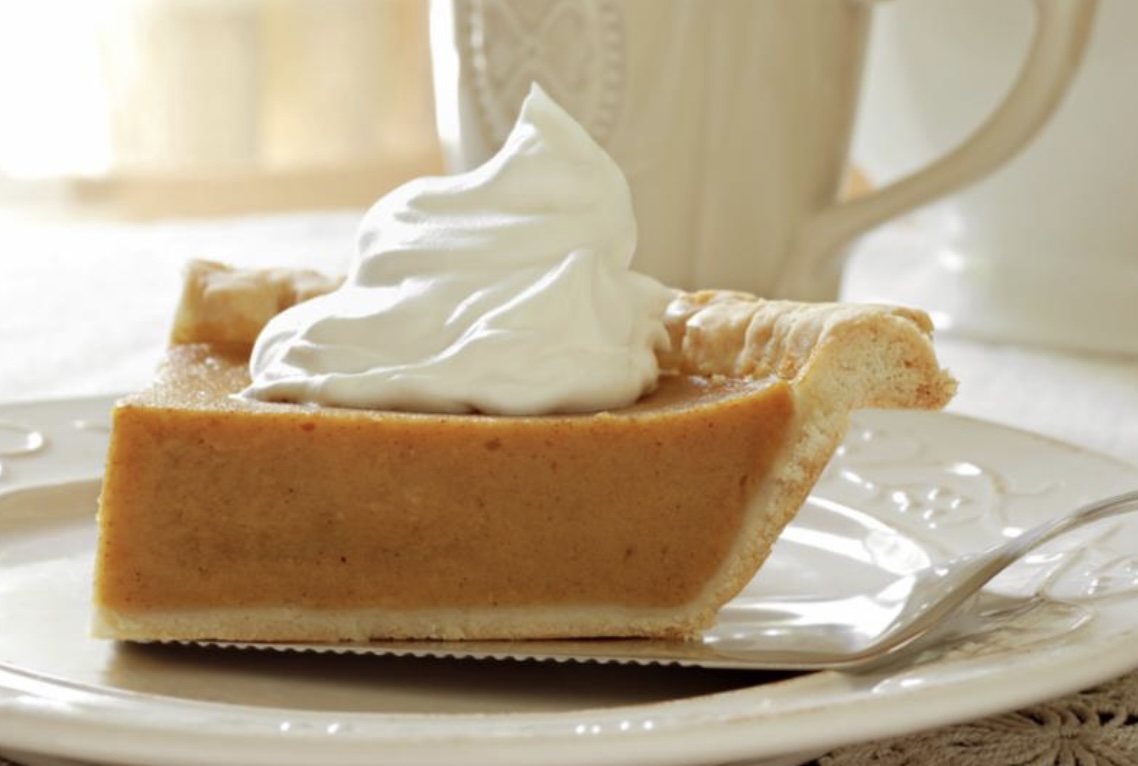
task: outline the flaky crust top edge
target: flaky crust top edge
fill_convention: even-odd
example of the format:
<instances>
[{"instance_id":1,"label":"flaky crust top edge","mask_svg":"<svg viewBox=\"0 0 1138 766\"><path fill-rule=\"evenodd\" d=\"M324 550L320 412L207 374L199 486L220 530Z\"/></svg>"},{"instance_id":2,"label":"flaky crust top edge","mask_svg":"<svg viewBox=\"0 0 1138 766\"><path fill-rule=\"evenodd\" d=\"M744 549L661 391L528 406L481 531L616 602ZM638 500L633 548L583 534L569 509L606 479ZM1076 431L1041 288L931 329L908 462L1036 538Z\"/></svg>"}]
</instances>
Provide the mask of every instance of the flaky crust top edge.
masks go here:
<instances>
[{"instance_id":1,"label":"flaky crust top edge","mask_svg":"<svg viewBox=\"0 0 1138 766\"><path fill-rule=\"evenodd\" d=\"M792 382L802 393L834 389L848 407L904 407L930 409L944 407L956 390L956 381L938 365L932 341L932 324L925 311L895 306L837 303L807 303L762 299L742 292L707 290L690 293L678 292L664 315L671 346L657 354L662 371L709 376L744 377L778 377ZM216 262L197 260L187 265L184 287L171 334L171 343L223 342L252 344L265 324L279 312L299 302L335 289L341 280L312 271L289 269L236 269Z\"/></svg>"}]
</instances>

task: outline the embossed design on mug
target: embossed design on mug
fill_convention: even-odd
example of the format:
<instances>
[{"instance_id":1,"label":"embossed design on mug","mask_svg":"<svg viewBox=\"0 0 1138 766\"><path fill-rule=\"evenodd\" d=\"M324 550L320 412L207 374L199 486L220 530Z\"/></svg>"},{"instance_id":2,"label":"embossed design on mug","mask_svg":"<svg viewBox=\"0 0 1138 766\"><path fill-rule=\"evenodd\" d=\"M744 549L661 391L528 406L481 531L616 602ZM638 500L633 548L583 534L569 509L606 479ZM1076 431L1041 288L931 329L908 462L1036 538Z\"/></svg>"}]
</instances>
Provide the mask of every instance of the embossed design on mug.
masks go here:
<instances>
[{"instance_id":1,"label":"embossed design on mug","mask_svg":"<svg viewBox=\"0 0 1138 766\"><path fill-rule=\"evenodd\" d=\"M47 445L47 439L42 432L22 424L9 421L0 421L0 458L27 456L41 451ZM0 459L0 478L4 472L4 464Z\"/></svg>"},{"instance_id":2,"label":"embossed design on mug","mask_svg":"<svg viewBox=\"0 0 1138 766\"><path fill-rule=\"evenodd\" d=\"M624 30L621 10L616 0L473 0L455 5L463 60L469 62L478 118L484 134L493 147L502 145L532 82L536 81L602 144L617 125L624 81Z\"/></svg>"}]
</instances>

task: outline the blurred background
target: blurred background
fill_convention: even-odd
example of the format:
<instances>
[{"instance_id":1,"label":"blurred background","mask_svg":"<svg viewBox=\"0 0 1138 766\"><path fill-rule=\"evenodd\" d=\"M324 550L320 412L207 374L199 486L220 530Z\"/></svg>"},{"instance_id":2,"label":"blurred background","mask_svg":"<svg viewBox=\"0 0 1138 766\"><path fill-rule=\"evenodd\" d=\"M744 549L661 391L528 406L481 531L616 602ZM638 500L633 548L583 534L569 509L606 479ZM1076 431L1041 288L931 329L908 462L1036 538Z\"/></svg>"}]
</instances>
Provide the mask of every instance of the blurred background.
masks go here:
<instances>
[{"instance_id":1,"label":"blurred background","mask_svg":"<svg viewBox=\"0 0 1138 766\"><path fill-rule=\"evenodd\" d=\"M442 168L433 125L426 0L0 0L0 207L10 216L107 216L135 220L284 210L364 207L400 180Z\"/></svg>"},{"instance_id":2,"label":"blurred background","mask_svg":"<svg viewBox=\"0 0 1138 766\"><path fill-rule=\"evenodd\" d=\"M60 232L27 228L43 219L138 224L229 219L268 214L337 211L354 216L405 179L445 171L435 125L428 0L0 0L0 225L17 224L19 238L0 227L0 250L66 249L41 241ZM1137 58L1131 41L1138 26L1138 0L1104 0L1087 55L1055 115L1008 163L973 185L890 223L850 246L842 298L918 305L932 313L939 329L984 339L1138 355L1138 260L1132 256L1138 221L1129 187L1138 163L1138 145L1131 137L1138 120L1138 98L1126 86ZM977 129L1013 87L1032 42L1038 5L1025 0L899 0L876 3L845 195L854 196L882 188L958 145ZM336 253L350 253L352 223L336 220ZM1057 286L1080 301L1057 313L1051 298Z\"/></svg>"}]
</instances>

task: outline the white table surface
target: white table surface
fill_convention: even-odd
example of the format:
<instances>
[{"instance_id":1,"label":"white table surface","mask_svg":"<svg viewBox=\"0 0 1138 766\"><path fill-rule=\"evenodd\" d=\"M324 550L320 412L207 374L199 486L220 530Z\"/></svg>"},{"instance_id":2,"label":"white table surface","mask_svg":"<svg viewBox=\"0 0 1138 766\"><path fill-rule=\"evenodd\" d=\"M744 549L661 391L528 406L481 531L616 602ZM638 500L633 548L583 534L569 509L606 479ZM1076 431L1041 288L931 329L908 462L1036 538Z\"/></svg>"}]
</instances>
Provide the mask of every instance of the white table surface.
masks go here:
<instances>
[{"instance_id":1,"label":"white table surface","mask_svg":"<svg viewBox=\"0 0 1138 766\"><path fill-rule=\"evenodd\" d=\"M359 210L270 217L155 224L73 223L6 223L0 226L0 401L25 401L128 391L146 383L162 352L181 284L181 267L191 258L210 258L238 265L302 266L340 273L352 255ZM1048 349L988 344L948 336L937 339L941 358L961 382L960 393L949 410L1043 434L1138 464L1138 358L1100 356ZM853 763L835 755L828 763ZM1138 763L1138 748L1131 762Z\"/></svg>"}]
</instances>

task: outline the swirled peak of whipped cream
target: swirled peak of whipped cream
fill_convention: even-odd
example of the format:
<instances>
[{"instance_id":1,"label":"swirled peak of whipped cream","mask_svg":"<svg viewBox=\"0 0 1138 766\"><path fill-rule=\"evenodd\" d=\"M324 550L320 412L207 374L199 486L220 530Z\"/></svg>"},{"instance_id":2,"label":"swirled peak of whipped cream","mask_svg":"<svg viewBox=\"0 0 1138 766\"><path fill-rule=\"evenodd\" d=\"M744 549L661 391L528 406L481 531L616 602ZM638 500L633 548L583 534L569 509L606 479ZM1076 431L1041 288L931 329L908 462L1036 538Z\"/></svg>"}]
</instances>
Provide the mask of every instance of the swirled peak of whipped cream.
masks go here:
<instances>
[{"instance_id":1,"label":"swirled peak of whipped cream","mask_svg":"<svg viewBox=\"0 0 1138 766\"><path fill-rule=\"evenodd\" d=\"M448 413L531 414L596 411L628 405L653 388L659 374L654 349L668 343L662 316L673 291L629 268L637 235L628 185L617 165L567 113L534 85L523 105L517 122L501 150L482 166L463 174L417 179L391 192L372 207L361 222L358 256L342 288L281 312L262 331L250 360L253 382L244 395L264 400L308 402L334 406Z\"/></svg>"}]
</instances>

